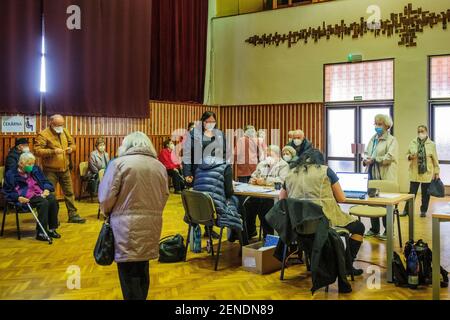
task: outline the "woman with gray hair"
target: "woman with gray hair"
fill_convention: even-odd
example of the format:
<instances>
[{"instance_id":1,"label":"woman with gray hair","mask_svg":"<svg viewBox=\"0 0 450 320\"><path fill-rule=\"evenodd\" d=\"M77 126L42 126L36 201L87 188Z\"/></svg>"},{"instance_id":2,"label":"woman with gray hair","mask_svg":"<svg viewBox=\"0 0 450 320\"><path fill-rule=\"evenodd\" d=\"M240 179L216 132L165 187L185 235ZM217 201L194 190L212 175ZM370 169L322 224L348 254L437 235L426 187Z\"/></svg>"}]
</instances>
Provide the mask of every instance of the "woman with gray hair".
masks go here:
<instances>
[{"instance_id":1,"label":"woman with gray hair","mask_svg":"<svg viewBox=\"0 0 450 320\"><path fill-rule=\"evenodd\" d=\"M270 145L267 149L267 157L257 165L256 169L251 176L249 183L262 186L272 186L276 183L282 185L289 172L289 164L281 158L280 147L276 145ZM246 207L247 216L246 218L248 237L250 239L256 235L256 215L258 215L263 229L263 235L265 239L267 234L273 234L273 228L265 221L265 216L273 206L273 199L257 199L255 198L250 200L251 201Z\"/></svg>"},{"instance_id":2,"label":"woman with gray hair","mask_svg":"<svg viewBox=\"0 0 450 320\"><path fill-rule=\"evenodd\" d=\"M395 137L391 135L390 131L393 125L393 122L390 116L382 114L375 115L374 125L376 134L371 138L365 151L363 163L367 170L370 180L388 180L398 182L398 177L397 167L398 163L398 143ZM386 231L380 236L380 223L379 218L372 218L371 221L372 227L366 234L367 237L377 236L380 240L386 240ZM386 217L382 217L383 224L386 228Z\"/></svg>"},{"instance_id":3,"label":"woman with gray hair","mask_svg":"<svg viewBox=\"0 0 450 320\"><path fill-rule=\"evenodd\" d=\"M109 164L99 188L99 199L102 212L109 217L114 236L115 254L115 260L118 265L118 272L123 295L125 300L143 300L147 298L150 283L149 272L149 260L158 258L160 240L162 225L162 213L167 201L169 194L166 168L157 160L156 152L150 139L143 132L134 132L127 136L119 149L119 157Z\"/></svg>"},{"instance_id":4,"label":"woman with gray hair","mask_svg":"<svg viewBox=\"0 0 450 320\"><path fill-rule=\"evenodd\" d=\"M46 230L41 230L38 224L36 226L36 239L40 241L47 241L45 233L52 238L62 238L56 231L58 227L58 215L59 207L56 198L52 193L55 191L53 186L46 177L38 166L34 165L36 160L32 153L27 152L22 154L19 158L18 167L12 169L7 172L5 177L4 192L7 200L14 203L24 211L28 211L27 205L37 208L38 214L38 219L42 226Z\"/></svg>"}]
</instances>

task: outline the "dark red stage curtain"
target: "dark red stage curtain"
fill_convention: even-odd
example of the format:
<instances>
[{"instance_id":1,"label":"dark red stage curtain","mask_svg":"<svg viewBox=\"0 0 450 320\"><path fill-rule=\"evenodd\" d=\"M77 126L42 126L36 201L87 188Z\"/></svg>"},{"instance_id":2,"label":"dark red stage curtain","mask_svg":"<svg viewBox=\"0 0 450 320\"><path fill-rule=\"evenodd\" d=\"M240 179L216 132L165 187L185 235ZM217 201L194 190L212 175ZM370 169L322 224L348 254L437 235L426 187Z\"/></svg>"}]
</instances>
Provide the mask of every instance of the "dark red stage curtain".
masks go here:
<instances>
[{"instance_id":1,"label":"dark red stage curtain","mask_svg":"<svg viewBox=\"0 0 450 320\"><path fill-rule=\"evenodd\" d=\"M46 112L50 114L55 113L91 116L137 117L149 117L149 111L150 59L151 15L151 0L44 0L45 33L47 57L47 92L45 98ZM78 5L81 10L81 29L70 30L65 24L70 15L66 13L69 5Z\"/></svg>"},{"instance_id":2,"label":"dark red stage curtain","mask_svg":"<svg viewBox=\"0 0 450 320\"><path fill-rule=\"evenodd\" d=\"M40 88L40 68L41 46L41 1L35 0L0 0L0 113L24 113L33 114L39 112Z\"/></svg>"},{"instance_id":3,"label":"dark red stage curtain","mask_svg":"<svg viewBox=\"0 0 450 320\"><path fill-rule=\"evenodd\" d=\"M153 1L152 32L151 82L150 93L151 99L156 100L203 103L206 62L208 15L208 0L163 0Z\"/></svg>"}]
</instances>

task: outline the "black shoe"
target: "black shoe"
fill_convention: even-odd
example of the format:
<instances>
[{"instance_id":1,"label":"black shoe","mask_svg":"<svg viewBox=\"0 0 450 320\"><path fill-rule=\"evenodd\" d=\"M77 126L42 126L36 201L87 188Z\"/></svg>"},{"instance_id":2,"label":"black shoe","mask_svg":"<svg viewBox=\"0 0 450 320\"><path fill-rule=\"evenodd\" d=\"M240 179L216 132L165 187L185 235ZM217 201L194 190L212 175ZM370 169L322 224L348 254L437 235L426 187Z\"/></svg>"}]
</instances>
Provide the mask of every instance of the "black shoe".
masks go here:
<instances>
[{"instance_id":1,"label":"black shoe","mask_svg":"<svg viewBox=\"0 0 450 320\"><path fill-rule=\"evenodd\" d=\"M46 241L44 242L48 241L48 240L43 233L38 233L36 236L36 240L41 241Z\"/></svg>"},{"instance_id":2,"label":"black shoe","mask_svg":"<svg viewBox=\"0 0 450 320\"><path fill-rule=\"evenodd\" d=\"M77 214L77 215L70 216L68 222L68 223L72 223L81 224L85 223L86 219L82 218Z\"/></svg>"},{"instance_id":3,"label":"black shoe","mask_svg":"<svg viewBox=\"0 0 450 320\"><path fill-rule=\"evenodd\" d=\"M353 267L352 266L353 275L356 276L360 276L365 272L361 269L357 269ZM349 276L352 274L349 272L347 272L347 275Z\"/></svg>"},{"instance_id":4,"label":"black shoe","mask_svg":"<svg viewBox=\"0 0 450 320\"><path fill-rule=\"evenodd\" d=\"M175 191L174 194L182 194L182 192L180 191Z\"/></svg>"},{"instance_id":5,"label":"black shoe","mask_svg":"<svg viewBox=\"0 0 450 320\"><path fill-rule=\"evenodd\" d=\"M54 231L49 231L47 232L48 236L52 238L59 239L61 238L61 235L60 234L55 231L57 230L52 230Z\"/></svg>"},{"instance_id":6,"label":"black shoe","mask_svg":"<svg viewBox=\"0 0 450 320\"><path fill-rule=\"evenodd\" d=\"M248 240L249 240L257 236L257 234L256 230L254 231L249 233L248 236Z\"/></svg>"}]
</instances>

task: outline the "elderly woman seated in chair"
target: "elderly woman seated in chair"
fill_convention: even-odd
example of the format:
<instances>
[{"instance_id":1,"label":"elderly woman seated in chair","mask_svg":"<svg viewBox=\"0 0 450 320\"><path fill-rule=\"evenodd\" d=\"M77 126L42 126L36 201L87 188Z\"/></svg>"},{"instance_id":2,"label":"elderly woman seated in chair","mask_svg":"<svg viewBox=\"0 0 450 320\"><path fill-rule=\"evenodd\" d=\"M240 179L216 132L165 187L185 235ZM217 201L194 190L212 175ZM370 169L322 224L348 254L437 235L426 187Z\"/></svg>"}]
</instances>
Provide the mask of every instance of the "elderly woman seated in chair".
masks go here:
<instances>
[{"instance_id":1,"label":"elderly woman seated in chair","mask_svg":"<svg viewBox=\"0 0 450 320\"><path fill-rule=\"evenodd\" d=\"M296 167L292 169L286 178L283 188L280 194L280 199L292 198L297 199L308 200L321 206L325 215L329 221L331 227L339 227L348 230L350 237L349 246L353 262L356 258L362 242L365 229L364 225L355 217L345 213L341 209L338 203L345 201L345 195L339 183L339 179L332 169L325 165L323 155L318 149L310 149L301 156ZM362 275L363 269L355 269L353 266L353 275ZM350 269L347 273L351 274Z\"/></svg>"},{"instance_id":2,"label":"elderly woman seated in chair","mask_svg":"<svg viewBox=\"0 0 450 320\"><path fill-rule=\"evenodd\" d=\"M35 165L35 158L33 154L28 152L22 154L19 159L18 168L9 170L6 174L5 178L4 191L7 201L13 203L23 211L29 211L27 204L38 209L38 219L49 236L53 238L59 238L61 237L56 230L58 226L58 213L59 207L54 195L50 193L54 191L54 187L45 176L39 167ZM36 239L42 241L48 241L37 223L36 229L37 231Z\"/></svg>"}]
</instances>

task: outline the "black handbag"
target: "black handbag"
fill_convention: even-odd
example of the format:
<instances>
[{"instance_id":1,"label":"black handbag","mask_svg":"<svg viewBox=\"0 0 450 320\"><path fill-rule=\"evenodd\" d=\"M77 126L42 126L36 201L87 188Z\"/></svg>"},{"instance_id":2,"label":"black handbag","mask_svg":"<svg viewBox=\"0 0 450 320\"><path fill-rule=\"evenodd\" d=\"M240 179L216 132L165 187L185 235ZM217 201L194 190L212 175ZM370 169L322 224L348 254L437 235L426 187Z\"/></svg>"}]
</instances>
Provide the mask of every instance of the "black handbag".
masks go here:
<instances>
[{"instance_id":1,"label":"black handbag","mask_svg":"<svg viewBox=\"0 0 450 320\"><path fill-rule=\"evenodd\" d=\"M185 256L186 248L184 244L184 238L179 234L175 235L166 237L160 240L159 249L159 262L166 263L170 263L183 261Z\"/></svg>"},{"instance_id":2,"label":"black handbag","mask_svg":"<svg viewBox=\"0 0 450 320\"><path fill-rule=\"evenodd\" d=\"M96 263L102 266L107 266L112 264L114 260L114 256L115 252L114 247L114 237L112 228L109 222L109 216L104 223L102 227L94 249L94 256Z\"/></svg>"},{"instance_id":3,"label":"black handbag","mask_svg":"<svg viewBox=\"0 0 450 320\"><path fill-rule=\"evenodd\" d=\"M431 181L431 183L428 189L428 194L431 196L441 198L445 197L445 188L443 182L439 178Z\"/></svg>"}]
</instances>

